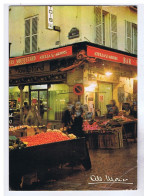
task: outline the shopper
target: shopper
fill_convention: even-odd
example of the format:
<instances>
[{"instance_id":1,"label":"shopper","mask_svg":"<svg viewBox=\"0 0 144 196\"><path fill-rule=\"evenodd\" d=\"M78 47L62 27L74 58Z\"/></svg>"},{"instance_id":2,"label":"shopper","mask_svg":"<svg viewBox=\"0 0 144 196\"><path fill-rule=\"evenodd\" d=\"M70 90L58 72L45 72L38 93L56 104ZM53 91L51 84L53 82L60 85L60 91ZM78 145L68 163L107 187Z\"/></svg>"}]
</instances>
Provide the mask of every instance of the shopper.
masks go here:
<instances>
[{"instance_id":1,"label":"shopper","mask_svg":"<svg viewBox=\"0 0 144 196\"><path fill-rule=\"evenodd\" d=\"M110 102L110 106L111 106L109 110L108 111L107 116L112 116L110 117L117 116L119 112L118 106L117 108L115 100L111 100Z\"/></svg>"},{"instance_id":2,"label":"shopper","mask_svg":"<svg viewBox=\"0 0 144 196\"><path fill-rule=\"evenodd\" d=\"M82 126L83 128L83 110L80 102L76 102L76 103L72 110L72 115L73 123L71 127L71 133L72 133L78 137L83 137L85 136Z\"/></svg>"},{"instance_id":3,"label":"shopper","mask_svg":"<svg viewBox=\"0 0 144 196\"><path fill-rule=\"evenodd\" d=\"M44 101L40 100L40 113L41 119L43 119L44 113L44 107L43 102Z\"/></svg>"},{"instance_id":4,"label":"shopper","mask_svg":"<svg viewBox=\"0 0 144 196\"><path fill-rule=\"evenodd\" d=\"M68 130L70 128L72 123L73 123L72 116L72 105L69 101L69 103L67 103L67 107L65 111L63 112L62 119L63 127L67 127Z\"/></svg>"},{"instance_id":5,"label":"shopper","mask_svg":"<svg viewBox=\"0 0 144 196\"><path fill-rule=\"evenodd\" d=\"M24 113L23 124L25 124L31 126L38 126L40 123L39 117L37 112L36 111L35 107L33 105L30 109L28 106L24 108Z\"/></svg>"},{"instance_id":6,"label":"shopper","mask_svg":"<svg viewBox=\"0 0 144 196\"><path fill-rule=\"evenodd\" d=\"M22 108L23 112L25 107L26 108L29 107L27 102L25 101L23 106Z\"/></svg>"}]
</instances>

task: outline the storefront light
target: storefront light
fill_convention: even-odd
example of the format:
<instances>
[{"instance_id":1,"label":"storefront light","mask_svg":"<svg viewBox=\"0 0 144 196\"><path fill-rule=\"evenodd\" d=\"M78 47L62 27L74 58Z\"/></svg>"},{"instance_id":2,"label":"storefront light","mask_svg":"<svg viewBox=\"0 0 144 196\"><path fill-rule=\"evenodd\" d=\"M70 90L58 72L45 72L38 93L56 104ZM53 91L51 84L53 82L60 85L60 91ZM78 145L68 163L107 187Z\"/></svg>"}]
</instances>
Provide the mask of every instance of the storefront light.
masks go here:
<instances>
[{"instance_id":1,"label":"storefront light","mask_svg":"<svg viewBox=\"0 0 144 196\"><path fill-rule=\"evenodd\" d=\"M94 91L97 85L96 83L93 83L91 84L87 87L85 87L85 91L88 92L90 92Z\"/></svg>"},{"instance_id":2,"label":"storefront light","mask_svg":"<svg viewBox=\"0 0 144 196\"><path fill-rule=\"evenodd\" d=\"M111 76L113 74L110 72L106 72L105 75L107 76Z\"/></svg>"}]
</instances>

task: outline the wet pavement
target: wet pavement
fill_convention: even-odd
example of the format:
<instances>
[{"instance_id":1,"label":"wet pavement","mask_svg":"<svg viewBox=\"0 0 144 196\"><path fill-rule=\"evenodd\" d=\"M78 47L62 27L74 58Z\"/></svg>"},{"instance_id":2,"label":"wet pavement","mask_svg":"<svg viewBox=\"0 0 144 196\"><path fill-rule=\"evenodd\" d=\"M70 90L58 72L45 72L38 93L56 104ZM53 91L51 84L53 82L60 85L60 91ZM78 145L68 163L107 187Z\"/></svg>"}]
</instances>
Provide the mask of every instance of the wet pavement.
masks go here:
<instances>
[{"instance_id":1,"label":"wet pavement","mask_svg":"<svg viewBox=\"0 0 144 196\"><path fill-rule=\"evenodd\" d=\"M109 149L101 149L89 150L92 166L91 170L86 171L80 164L72 168L65 165L61 167L52 169L48 171L43 173L43 181L41 181L23 189L24 190L35 190L33 191L40 190L60 191L73 190L126 190L130 189L133 190L137 189L137 143L132 142L123 146L125 148L108 150Z\"/></svg>"}]
</instances>

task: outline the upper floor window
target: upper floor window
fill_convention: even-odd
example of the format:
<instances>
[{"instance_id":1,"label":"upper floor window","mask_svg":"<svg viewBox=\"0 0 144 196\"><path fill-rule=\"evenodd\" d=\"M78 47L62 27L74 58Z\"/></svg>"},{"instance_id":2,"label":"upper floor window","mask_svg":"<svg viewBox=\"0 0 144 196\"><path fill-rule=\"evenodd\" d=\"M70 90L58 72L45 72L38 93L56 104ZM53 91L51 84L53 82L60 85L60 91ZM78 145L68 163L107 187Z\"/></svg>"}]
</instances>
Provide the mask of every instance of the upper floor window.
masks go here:
<instances>
[{"instance_id":1,"label":"upper floor window","mask_svg":"<svg viewBox=\"0 0 144 196\"><path fill-rule=\"evenodd\" d=\"M117 16L114 15L107 12L103 10L101 6L97 6L95 7L96 21L96 43L111 47L116 49L117 47Z\"/></svg>"},{"instance_id":2,"label":"upper floor window","mask_svg":"<svg viewBox=\"0 0 144 196\"><path fill-rule=\"evenodd\" d=\"M125 45L126 51L132 53L137 54L137 25L131 22L125 21L125 26L126 40Z\"/></svg>"},{"instance_id":3,"label":"upper floor window","mask_svg":"<svg viewBox=\"0 0 144 196\"><path fill-rule=\"evenodd\" d=\"M27 19L25 19L25 53L36 52L37 50L37 42L38 26L38 16L33 16L35 17L31 17Z\"/></svg>"}]
</instances>

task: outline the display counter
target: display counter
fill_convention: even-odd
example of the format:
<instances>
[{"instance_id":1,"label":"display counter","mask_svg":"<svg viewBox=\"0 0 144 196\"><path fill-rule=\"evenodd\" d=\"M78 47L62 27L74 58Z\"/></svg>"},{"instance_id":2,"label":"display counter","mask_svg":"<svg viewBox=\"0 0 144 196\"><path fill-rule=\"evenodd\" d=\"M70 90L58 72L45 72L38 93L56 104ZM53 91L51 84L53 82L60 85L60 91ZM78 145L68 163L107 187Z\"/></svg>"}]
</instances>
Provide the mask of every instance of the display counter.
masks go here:
<instances>
[{"instance_id":1,"label":"display counter","mask_svg":"<svg viewBox=\"0 0 144 196\"><path fill-rule=\"evenodd\" d=\"M128 144L128 141L129 137L135 140L133 141L136 142L137 132L137 119L129 117L120 116L116 116L112 119L98 119L98 118L92 121L84 121L83 125L83 129L85 132L87 136L88 140L89 148L93 149L100 148L122 148L123 146L123 141L125 138Z\"/></svg>"},{"instance_id":2,"label":"display counter","mask_svg":"<svg viewBox=\"0 0 144 196\"><path fill-rule=\"evenodd\" d=\"M41 168L45 168L47 169L53 167L59 166L60 164L69 163L72 161L79 161L84 167L87 170L91 168L91 163L87 146L85 138L76 138L78 139L73 139L65 141L57 142L46 144L28 147L21 149L19 149L11 150L9 154L9 171L10 177L9 181L11 189L17 189L19 186L21 182L21 177L27 173L39 170Z\"/></svg>"}]
</instances>

